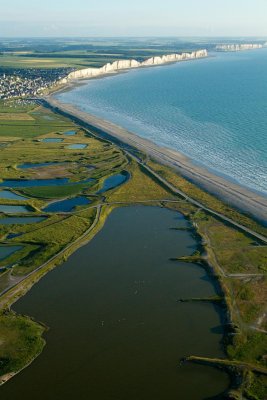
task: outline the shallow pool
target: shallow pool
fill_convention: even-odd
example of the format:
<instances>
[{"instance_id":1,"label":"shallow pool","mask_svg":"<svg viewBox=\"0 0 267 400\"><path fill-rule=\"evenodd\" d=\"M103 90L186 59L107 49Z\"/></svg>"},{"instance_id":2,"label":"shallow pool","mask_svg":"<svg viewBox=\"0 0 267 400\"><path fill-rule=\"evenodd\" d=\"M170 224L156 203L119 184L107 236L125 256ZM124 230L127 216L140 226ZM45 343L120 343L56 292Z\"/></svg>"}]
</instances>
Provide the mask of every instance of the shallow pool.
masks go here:
<instances>
[{"instance_id":1,"label":"shallow pool","mask_svg":"<svg viewBox=\"0 0 267 400\"><path fill-rule=\"evenodd\" d=\"M94 180L93 178L90 178L86 180L77 182L70 182L69 178L57 178L53 179L37 179L27 180L23 179L19 180L13 179L15 180L4 180L4 181L0 183L0 187L8 187L12 188L25 187L30 187L47 186L51 186L72 185L88 183Z\"/></svg>"},{"instance_id":2,"label":"shallow pool","mask_svg":"<svg viewBox=\"0 0 267 400\"><path fill-rule=\"evenodd\" d=\"M65 135L71 136L76 135L77 132L73 130L69 130L69 131L64 132L64 136Z\"/></svg>"},{"instance_id":3,"label":"shallow pool","mask_svg":"<svg viewBox=\"0 0 267 400\"><path fill-rule=\"evenodd\" d=\"M49 143L58 143L63 141L65 139L57 138L46 138L41 140L44 142Z\"/></svg>"},{"instance_id":4,"label":"shallow pool","mask_svg":"<svg viewBox=\"0 0 267 400\"><path fill-rule=\"evenodd\" d=\"M4 260L5 259L17 251L23 248L21 247L23 246L4 246L0 245L0 260Z\"/></svg>"},{"instance_id":5,"label":"shallow pool","mask_svg":"<svg viewBox=\"0 0 267 400\"><path fill-rule=\"evenodd\" d=\"M110 176L111 177L106 178L101 189L97 192L97 194L101 194L120 185L124 183L129 179L130 175L127 171L114 175Z\"/></svg>"},{"instance_id":6,"label":"shallow pool","mask_svg":"<svg viewBox=\"0 0 267 400\"><path fill-rule=\"evenodd\" d=\"M22 224L31 224L40 222L46 219L46 217L3 217L5 218L0 218L0 224L5 225Z\"/></svg>"},{"instance_id":7,"label":"shallow pool","mask_svg":"<svg viewBox=\"0 0 267 400\"><path fill-rule=\"evenodd\" d=\"M17 166L17 168L22 169L27 169L43 167L55 165L61 165L65 163L63 162L45 162L41 163L24 163L20 165Z\"/></svg>"},{"instance_id":8,"label":"shallow pool","mask_svg":"<svg viewBox=\"0 0 267 400\"><path fill-rule=\"evenodd\" d=\"M28 213L34 211L29 208L30 207L24 206L17 205L19 206L13 205L0 205L0 212L5 213Z\"/></svg>"},{"instance_id":9,"label":"shallow pool","mask_svg":"<svg viewBox=\"0 0 267 400\"><path fill-rule=\"evenodd\" d=\"M87 146L87 144L70 144L72 145L68 145L67 148L68 149L85 149Z\"/></svg>"},{"instance_id":10,"label":"shallow pool","mask_svg":"<svg viewBox=\"0 0 267 400\"><path fill-rule=\"evenodd\" d=\"M13 191L5 190L1 190L0 193L0 198L3 199L18 200L23 201L28 199L25 197L12 192Z\"/></svg>"}]
</instances>

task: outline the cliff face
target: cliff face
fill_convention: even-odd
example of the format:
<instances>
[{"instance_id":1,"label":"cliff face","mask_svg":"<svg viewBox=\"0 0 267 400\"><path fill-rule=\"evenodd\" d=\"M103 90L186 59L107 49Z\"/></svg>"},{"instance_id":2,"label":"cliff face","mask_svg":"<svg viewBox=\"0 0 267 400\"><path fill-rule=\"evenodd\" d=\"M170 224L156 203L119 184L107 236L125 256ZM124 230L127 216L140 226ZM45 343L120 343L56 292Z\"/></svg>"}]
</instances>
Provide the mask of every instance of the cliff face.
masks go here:
<instances>
[{"instance_id":1,"label":"cliff face","mask_svg":"<svg viewBox=\"0 0 267 400\"><path fill-rule=\"evenodd\" d=\"M207 57L208 53L207 50L199 50L194 52L189 53L175 54L153 57L148 59L143 62L139 62L135 60L119 60L112 63L113 64L109 63L100 68L88 68L71 72L67 77L62 80L62 83L65 83L69 80L90 78L114 72L121 70L148 66L159 65L166 63L175 62L200 58Z\"/></svg>"},{"instance_id":2,"label":"cliff face","mask_svg":"<svg viewBox=\"0 0 267 400\"><path fill-rule=\"evenodd\" d=\"M246 50L259 49L263 47L263 45L261 44L229 44L225 45L217 45L216 48L217 51L239 51Z\"/></svg>"}]
</instances>

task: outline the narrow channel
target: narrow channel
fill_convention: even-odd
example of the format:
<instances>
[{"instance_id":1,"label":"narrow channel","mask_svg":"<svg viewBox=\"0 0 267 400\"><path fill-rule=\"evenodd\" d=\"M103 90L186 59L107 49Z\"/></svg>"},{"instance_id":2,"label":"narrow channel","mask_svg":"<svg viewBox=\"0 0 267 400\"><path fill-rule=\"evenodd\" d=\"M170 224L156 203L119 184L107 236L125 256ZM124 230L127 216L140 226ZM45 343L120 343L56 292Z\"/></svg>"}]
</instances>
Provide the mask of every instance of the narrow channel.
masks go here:
<instances>
[{"instance_id":1,"label":"narrow channel","mask_svg":"<svg viewBox=\"0 0 267 400\"><path fill-rule=\"evenodd\" d=\"M48 274L25 296L15 304L14 309L18 312L32 316L50 327L46 335L47 344L42 354L27 368L0 389L2 399L53 400L71 399L118 400L198 400L207 399L220 394L228 387L229 378L225 373L214 368L191 364L179 366L180 359L191 354L212 357L223 357L222 338L222 311L210 303L180 303L176 300L182 297L206 297L216 294L215 283L199 265L170 261L170 258L191 254L198 244L188 230L174 230L170 228L187 227L188 223L180 213L157 207L133 206L115 209L108 218L104 227L91 242L78 250L63 264Z\"/></svg>"}]
</instances>

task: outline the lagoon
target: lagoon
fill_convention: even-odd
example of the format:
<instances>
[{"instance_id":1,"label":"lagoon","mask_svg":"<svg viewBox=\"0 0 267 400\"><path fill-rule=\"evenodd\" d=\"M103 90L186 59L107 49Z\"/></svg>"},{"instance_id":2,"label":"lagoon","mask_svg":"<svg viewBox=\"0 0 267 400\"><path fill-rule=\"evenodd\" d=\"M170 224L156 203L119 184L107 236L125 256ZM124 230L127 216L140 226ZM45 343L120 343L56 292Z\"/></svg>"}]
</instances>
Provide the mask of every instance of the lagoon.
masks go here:
<instances>
[{"instance_id":1,"label":"lagoon","mask_svg":"<svg viewBox=\"0 0 267 400\"><path fill-rule=\"evenodd\" d=\"M199 265L170 261L170 257L174 257L191 254L198 245L187 230L180 231L169 229L173 227L189 227L188 223L179 213L156 207L134 207L115 209L109 217L104 227L92 241L72 254L64 264L50 272L13 306L17 312L29 315L51 327L45 335L47 344L42 354L28 367L1 388L1 395L6 400L19 400L24 397L30 400L62 399L141 400L151 399L156 400L202 400L223 392L229 384L229 378L225 373L214 368L191 364L179 366L180 359L191 354L214 357L223 357L222 342L222 324L223 312L212 304L204 303L180 303L176 300L181 297L212 296L217 292L213 281Z\"/></svg>"}]
</instances>

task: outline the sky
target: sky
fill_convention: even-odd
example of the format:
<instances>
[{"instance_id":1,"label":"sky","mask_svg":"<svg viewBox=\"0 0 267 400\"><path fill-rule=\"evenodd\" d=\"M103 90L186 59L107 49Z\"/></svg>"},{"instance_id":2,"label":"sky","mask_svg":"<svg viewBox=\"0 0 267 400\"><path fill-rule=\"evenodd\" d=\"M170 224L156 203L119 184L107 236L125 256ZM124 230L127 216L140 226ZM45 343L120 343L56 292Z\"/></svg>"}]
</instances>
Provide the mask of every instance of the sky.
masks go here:
<instances>
[{"instance_id":1,"label":"sky","mask_svg":"<svg viewBox=\"0 0 267 400\"><path fill-rule=\"evenodd\" d=\"M0 37L28 37L101 36L267 36L267 0L40 0L14 0L10 1L0 0Z\"/></svg>"}]
</instances>

